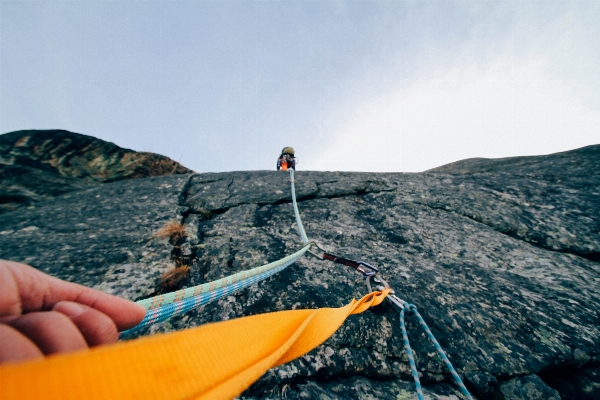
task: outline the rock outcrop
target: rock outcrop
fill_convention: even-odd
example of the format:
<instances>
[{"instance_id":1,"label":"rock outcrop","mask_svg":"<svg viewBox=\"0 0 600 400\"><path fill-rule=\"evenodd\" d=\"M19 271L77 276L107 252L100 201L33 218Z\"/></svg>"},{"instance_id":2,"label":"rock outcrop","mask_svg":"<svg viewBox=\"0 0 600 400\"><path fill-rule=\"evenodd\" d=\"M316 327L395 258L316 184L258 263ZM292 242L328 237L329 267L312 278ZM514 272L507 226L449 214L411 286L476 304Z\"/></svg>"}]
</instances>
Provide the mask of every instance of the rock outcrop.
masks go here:
<instances>
[{"instance_id":1,"label":"rock outcrop","mask_svg":"<svg viewBox=\"0 0 600 400\"><path fill-rule=\"evenodd\" d=\"M296 186L299 207L308 236L336 255L367 261L379 268L398 296L416 305L470 390L479 399L600 399L600 173L600 145L544 157L542 169L534 157L508 167L489 165L469 173L464 165L425 173L354 173L297 171ZM185 286L203 283L283 257L301 246L292 210L287 173L274 171L255 171L155 177L116 182L68 193L31 210L23 209L0 216L0 257L25 262L51 274L135 300L159 291L159 275L177 263L191 266ZM350 318L329 340L305 356L269 371L243 394L241 398L416 399L396 311L387 304ZM286 309L341 306L367 292L364 280L354 270L306 256L282 272L239 293L147 329L140 334L171 331L241 316ZM433 399L462 399L440 359L414 319L408 316L407 328L426 395ZM174 218L185 225L186 234L174 240L158 239L152 233ZM585 165L585 169L565 168L563 162Z\"/></svg>"},{"instance_id":2,"label":"rock outcrop","mask_svg":"<svg viewBox=\"0 0 600 400\"><path fill-rule=\"evenodd\" d=\"M600 166L597 161L600 156L600 146L593 145L578 149L549 155L520 157L512 157L496 159L475 158L462 160L431 169L425 172L434 172L456 174L497 173L514 175L560 182L568 179L571 186L579 179L583 186L589 185L589 176L598 176L600 172Z\"/></svg>"},{"instance_id":3,"label":"rock outcrop","mask_svg":"<svg viewBox=\"0 0 600 400\"><path fill-rule=\"evenodd\" d=\"M93 186L101 183L129 179L176 174L185 174L193 172L167 157L152 153L132 151L93 137L62 130L23 130L0 135L0 213L35 204L67 192Z\"/></svg>"}]
</instances>

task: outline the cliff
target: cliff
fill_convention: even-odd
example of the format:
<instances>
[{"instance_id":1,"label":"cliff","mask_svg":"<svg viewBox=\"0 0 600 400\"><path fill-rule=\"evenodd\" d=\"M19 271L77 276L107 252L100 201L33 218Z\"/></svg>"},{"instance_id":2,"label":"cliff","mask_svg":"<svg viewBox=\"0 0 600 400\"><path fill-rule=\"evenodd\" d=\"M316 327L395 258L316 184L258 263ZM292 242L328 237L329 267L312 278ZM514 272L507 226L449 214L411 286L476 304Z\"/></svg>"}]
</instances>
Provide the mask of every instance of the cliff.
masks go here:
<instances>
[{"instance_id":1,"label":"cliff","mask_svg":"<svg viewBox=\"0 0 600 400\"><path fill-rule=\"evenodd\" d=\"M21 130L0 135L0 213L13 210L25 206L31 206L67 192L93 186L99 183L154 176L189 173L193 172L167 157L152 153L132 151L93 137L62 130Z\"/></svg>"},{"instance_id":2,"label":"cliff","mask_svg":"<svg viewBox=\"0 0 600 400\"><path fill-rule=\"evenodd\" d=\"M568 152L507 162L492 160L460 163L423 173L352 173L297 171L296 192L307 235L332 253L374 264L400 297L416 305L468 387L478 399L599 399L600 395L600 177L600 145ZM196 285L280 258L301 247L290 199L288 175L277 170L149 177L102 184L73 191L37 206L0 215L0 257L25 262L51 274L134 300L144 298L162 289L159 276L177 263L191 266L186 279L179 285ZM243 394L242 398L411 399L415 393L395 309L385 304L362 314L351 316L336 334L309 354L270 371ZM305 257L282 272L239 293L148 329L141 334L171 331L241 316L286 309L341 306L367 292L363 278L353 270L327 261ZM414 319L408 316L407 328L426 395L433 399L462 398L446 369ZM185 225L185 235L160 239L154 234L173 218ZM585 165L578 169L564 165Z\"/></svg>"}]
</instances>

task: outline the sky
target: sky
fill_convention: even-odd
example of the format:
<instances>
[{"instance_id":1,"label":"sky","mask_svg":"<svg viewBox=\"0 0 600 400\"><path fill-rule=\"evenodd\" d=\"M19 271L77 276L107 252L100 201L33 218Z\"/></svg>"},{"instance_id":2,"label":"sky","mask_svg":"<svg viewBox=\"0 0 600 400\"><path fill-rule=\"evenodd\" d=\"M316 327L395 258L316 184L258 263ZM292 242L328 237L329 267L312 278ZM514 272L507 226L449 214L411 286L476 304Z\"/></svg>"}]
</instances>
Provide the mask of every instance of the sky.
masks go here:
<instances>
[{"instance_id":1,"label":"sky","mask_svg":"<svg viewBox=\"0 0 600 400\"><path fill-rule=\"evenodd\" d=\"M465 158L486 158L547 154L600 143L600 1L308 1L200 1L92 0L60 1L0 0L0 133L24 129L64 129L111 141L122 147L166 155L198 172L273 169L282 147L291 146L296 150L299 170L418 172Z\"/></svg>"}]
</instances>

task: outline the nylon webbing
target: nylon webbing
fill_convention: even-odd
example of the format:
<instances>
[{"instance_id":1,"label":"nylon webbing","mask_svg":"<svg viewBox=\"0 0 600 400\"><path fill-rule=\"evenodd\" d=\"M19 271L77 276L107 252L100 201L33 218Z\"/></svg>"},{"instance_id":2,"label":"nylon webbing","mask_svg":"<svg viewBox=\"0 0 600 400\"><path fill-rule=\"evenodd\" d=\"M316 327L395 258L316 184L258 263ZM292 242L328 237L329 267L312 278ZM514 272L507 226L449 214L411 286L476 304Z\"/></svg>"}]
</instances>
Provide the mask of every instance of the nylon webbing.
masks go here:
<instances>
[{"instance_id":1,"label":"nylon webbing","mask_svg":"<svg viewBox=\"0 0 600 400\"><path fill-rule=\"evenodd\" d=\"M381 303L390 290L372 293L341 308L324 308L313 310L294 310L275 312L239 318L181 331L155 335L83 351L52 356L39 360L16 364L0 365L0 394L3 400L37 400L45 398L67 400L123 400L127 399L162 400L201 400L230 399L236 397L269 369L290 361L310 351L331 336L350 314L356 314Z\"/></svg>"}]
</instances>

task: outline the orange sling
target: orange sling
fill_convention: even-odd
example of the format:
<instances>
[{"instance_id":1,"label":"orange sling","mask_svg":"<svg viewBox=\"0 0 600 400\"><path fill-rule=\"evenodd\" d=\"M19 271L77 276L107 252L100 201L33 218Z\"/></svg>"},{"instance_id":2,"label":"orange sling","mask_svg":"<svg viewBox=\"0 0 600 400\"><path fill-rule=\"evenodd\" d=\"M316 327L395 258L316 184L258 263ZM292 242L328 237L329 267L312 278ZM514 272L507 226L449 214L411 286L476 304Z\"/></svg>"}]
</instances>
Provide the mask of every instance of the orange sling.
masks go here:
<instances>
[{"instance_id":1,"label":"orange sling","mask_svg":"<svg viewBox=\"0 0 600 400\"><path fill-rule=\"evenodd\" d=\"M269 369L290 361L310 351L331 336L350 314L356 314L381 303L389 292L387 288L381 292L374 292L341 308L324 308L313 310L295 310L275 312L240 318L167 334L162 334L75 353L52 356L42 360L16 364L6 364L0 367L0 397L6 400L52 398L64 400L97 399L230 399L240 394Z\"/></svg>"}]
</instances>

